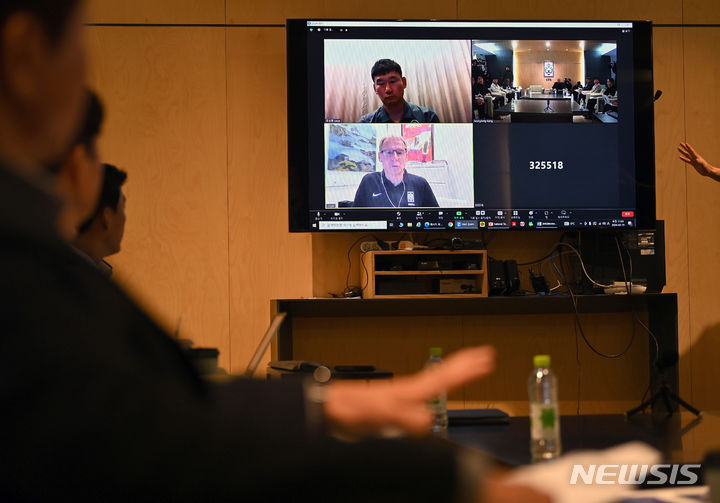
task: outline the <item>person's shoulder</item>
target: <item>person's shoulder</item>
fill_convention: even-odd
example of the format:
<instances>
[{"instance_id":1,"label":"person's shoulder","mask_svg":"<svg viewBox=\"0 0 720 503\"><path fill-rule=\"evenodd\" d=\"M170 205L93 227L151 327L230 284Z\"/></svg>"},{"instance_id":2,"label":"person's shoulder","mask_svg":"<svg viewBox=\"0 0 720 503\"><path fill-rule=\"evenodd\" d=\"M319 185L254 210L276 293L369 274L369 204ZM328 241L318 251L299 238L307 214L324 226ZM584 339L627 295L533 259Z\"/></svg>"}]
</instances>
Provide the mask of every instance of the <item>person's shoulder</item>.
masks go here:
<instances>
[{"instance_id":1,"label":"person's shoulder","mask_svg":"<svg viewBox=\"0 0 720 503\"><path fill-rule=\"evenodd\" d=\"M409 102L406 102L412 116L419 122L439 122L439 119L435 111L434 111L428 107L423 106L414 104ZM422 117L422 120L419 120L419 117Z\"/></svg>"},{"instance_id":2,"label":"person's shoulder","mask_svg":"<svg viewBox=\"0 0 720 503\"><path fill-rule=\"evenodd\" d=\"M358 121L358 123L368 123L379 122L383 122L387 119L383 116L384 114L384 108L385 107L381 106L373 112L363 115Z\"/></svg>"},{"instance_id":3,"label":"person's shoulder","mask_svg":"<svg viewBox=\"0 0 720 503\"><path fill-rule=\"evenodd\" d=\"M375 178L379 179L380 177L380 171L373 171L375 172L370 172L365 174L362 179L362 181L366 181L367 180L369 181L374 179Z\"/></svg>"},{"instance_id":4,"label":"person's shoulder","mask_svg":"<svg viewBox=\"0 0 720 503\"><path fill-rule=\"evenodd\" d=\"M361 180L359 187L365 188L368 184L381 184L381 172L376 171L374 172L366 173Z\"/></svg>"},{"instance_id":5,"label":"person's shoulder","mask_svg":"<svg viewBox=\"0 0 720 503\"><path fill-rule=\"evenodd\" d=\"M429 184L425 178L419 175L413 174L406 171L405 178L405 182L416 186L420 186L429 185Z\"/></svg>"}]
</instances>

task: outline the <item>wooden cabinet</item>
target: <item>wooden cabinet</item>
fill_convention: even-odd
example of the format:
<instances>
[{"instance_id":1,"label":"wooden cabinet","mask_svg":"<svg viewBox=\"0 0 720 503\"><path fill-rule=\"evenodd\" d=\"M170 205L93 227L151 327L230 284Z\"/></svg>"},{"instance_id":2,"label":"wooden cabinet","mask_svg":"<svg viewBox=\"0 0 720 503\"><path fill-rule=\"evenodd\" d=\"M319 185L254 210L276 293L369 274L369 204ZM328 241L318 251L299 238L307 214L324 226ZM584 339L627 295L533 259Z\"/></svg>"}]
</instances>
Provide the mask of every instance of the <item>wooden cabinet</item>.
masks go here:
<instances>
[{"instance_id":1,"label":"wooden cabinet","mask_svg":"<svg viewBox=\"0 0 720 503\"><path fill-rule=\"evenodd\" d=\"M410 251L371 251L364 254L362 259L363 265L362 276L363 298L468 298L488 296L487 258L487 250L461 250L457 251L439 250L414 250Z\"/></svg>"}]
</instances>

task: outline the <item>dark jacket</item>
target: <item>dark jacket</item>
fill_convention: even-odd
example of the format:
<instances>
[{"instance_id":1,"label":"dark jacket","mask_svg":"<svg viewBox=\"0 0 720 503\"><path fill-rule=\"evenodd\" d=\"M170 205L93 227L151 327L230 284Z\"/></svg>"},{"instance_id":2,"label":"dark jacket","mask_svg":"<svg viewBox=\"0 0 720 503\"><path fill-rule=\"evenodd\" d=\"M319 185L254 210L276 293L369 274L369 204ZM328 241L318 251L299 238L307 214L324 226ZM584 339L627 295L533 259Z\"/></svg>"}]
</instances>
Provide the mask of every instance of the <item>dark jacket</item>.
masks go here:
<instances>
[{"instance_id":1,"label":"dark jacket","mask_svg":"<svg viewBox=\"0 0 720 503\"><path fill-rule=\"evenodd\" d=\"M405 102L403 114L400 123L407 123L414 122L421 123L439 123L440 119L434 111L429 108ZM358 121L360 123L389 123L393 122L386 113L384 106L380 106L374 113L367 114L361 117Z\"/></svg>"},{"instance_id":2,"label":"dark jacket","mask_svg":"<svg viewBox=\"0 0 720 503\"><path fill-rule=\"evenodd\" d=\"M457 470L455 453L448 447L419 442L377 441L345 445L315 432L306 422L306 401L301 387L241 379L213 387L203 382L177 345L122 291L65 244L54 230L59 205L48 193L0 165L0 401L0 501L316 501L340 499L350 501L439 501L454 490Z\"/></svg>"},{"instance_id":3,"label":"dark jacket","mask_svg":"<svg viewBox=\"0 0 720 503\"><path fill-rule=\"evenodd\" d=\"M505 70L502 75L502 77L501 84L504 85L507 79L508 80L509 80L511 86L513 82L513 72L510 70Z\"/></svg>"},{"instance_id":4,"label":"dark jacket","mask_svg":"<svg viewBox=\"0 0 720 503\"><path fill-rule=\"evenodd\" d=\"M488 87L483 82L482 84L478 83L477 82L473 88L473 93L477 96L484 96L491 93Z\"/></svg>"}]
</instances>

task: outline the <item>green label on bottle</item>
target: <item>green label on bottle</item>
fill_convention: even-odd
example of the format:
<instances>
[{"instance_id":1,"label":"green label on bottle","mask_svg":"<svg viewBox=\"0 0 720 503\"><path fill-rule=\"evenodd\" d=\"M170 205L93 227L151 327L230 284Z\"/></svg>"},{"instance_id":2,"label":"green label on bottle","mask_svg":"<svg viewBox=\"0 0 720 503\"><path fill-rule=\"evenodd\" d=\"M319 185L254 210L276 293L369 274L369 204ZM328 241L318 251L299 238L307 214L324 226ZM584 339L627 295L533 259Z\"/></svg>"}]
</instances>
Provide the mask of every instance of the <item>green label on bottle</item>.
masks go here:
<instances>
[{"instance_id":1,"label":"green label on bottle","mask_svg":"<svg viewBox=\"0 0 720 503\"><path fill-rule=\"evenodd\" d=\"M533 439L546 438L559 438L559 419L557 405L531 404L530 409L531 436Z\"/></svg>"}]
</instances>

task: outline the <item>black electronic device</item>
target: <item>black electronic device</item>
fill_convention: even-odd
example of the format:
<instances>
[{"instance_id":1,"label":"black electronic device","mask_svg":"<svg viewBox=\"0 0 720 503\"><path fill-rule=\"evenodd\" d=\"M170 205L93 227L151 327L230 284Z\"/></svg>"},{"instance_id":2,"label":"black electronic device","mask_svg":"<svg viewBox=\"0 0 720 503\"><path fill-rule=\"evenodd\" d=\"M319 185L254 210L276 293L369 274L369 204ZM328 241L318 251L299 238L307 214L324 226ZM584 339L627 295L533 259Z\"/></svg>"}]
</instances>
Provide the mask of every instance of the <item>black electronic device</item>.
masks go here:
<instances>
[{"instance_id":1,"label":"black electronic device","mask_svg":"<svg viewBox=\"0 0 720 503\"><path fill-rule=\"evenodd\" d=\"M654 117L653 113L652 26L651 22L541 21L384 21L288 19L287 25L289 229L294 232L367 231L438 231L578 229L653 229L655 221ZM620 73L617 111L602 113L583 94L550 96L536 90L549 79L570 78L574 82L592 78L604 85L613 67ZM515 97L480 114L473 95L472 80L485 72L500 76L506 65L513 69ZM386 64L379 67L384 73L371 76L371 68L383 58L397 62L407 83L401 97L410 104L402 124L384 120L383 92L399 97L398 79ZM541 45L544 77L526 79L523 68ZM555 66L554 61L569 59L578 64ZM443 81L440 91L431 83ZM383 148L386 138L392 148Z\"/></svg>"},{"instance_id":2,"label":"black electronic device","mask_svg":"<svg viewBox=\"0 0 720 503\"><path fill-rule=\"evenodd\" d=\"M504 261L504 268L506 279L507 290L506 291L506 295L514 295L520 293L520 280L517 261L512 259Z\"/></svg>"},{"instance_id":3,"label":"black electronic device","mask_svg":"<svg viewBox=\"0 0 720 503\"><path fill-rule=\"evenodd\" d=\"M490 257L488 259L488 282L489 294L491 296L504 294L507 289L506 274L505 276L504 262Z\"/></svg>"},{"instance_id":4,"label":"black electronic device","mask_svg":"<svg viewBox=\"0 0 720 503\"><path fill-rule=\"evenodd\" d=\"M328 382L332 377L332 371L329 366L316 362L310 361L288 360L282 361L272 361L268 363L268 369L276 371L282 374L284 373L295 374L303 376L311 376L316 382L323 383Z\"/></svg>"},{"instance_id":5,"label":"black electronic device","mask_svg":"<svg viewBox=\"0 0 720 503\"><path fill-rule=\"evenodd\" d=\"M541 275L535 275L531 269L530 273L531 283L533 287L534 292L540 295L545 295L549 294L550 289L545 276Z\"/></svg>"},{"instance_id":6,"label":"black electronic device","mask_svg":"<svg viewBox=\"0 0 720 503\"><path fill-rule=\"evenodd\" d=\"M620 232L602 232L592 233L580 232L579 249L588 272L597 283L606 284L628 280L637 285L645 285L647 293L660 293L666 283L665 242L664 235L664 221L658 220L653 230L627 230ZM586 280L583 288L590 293L595 287Z\"/></svg>"},{"instance_id":7,"label":"black electronic device","mask_svg":"<svg viewBox=\"0 0 720 503\"><path fill-rule=\"evenodd\" d=\"M471 425L496 425L509 424L509 415L505 412L498 409L462 409L458 410L448 410L448 421L450 426Z\"/></svg>"}]
</instances>

